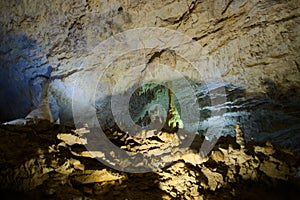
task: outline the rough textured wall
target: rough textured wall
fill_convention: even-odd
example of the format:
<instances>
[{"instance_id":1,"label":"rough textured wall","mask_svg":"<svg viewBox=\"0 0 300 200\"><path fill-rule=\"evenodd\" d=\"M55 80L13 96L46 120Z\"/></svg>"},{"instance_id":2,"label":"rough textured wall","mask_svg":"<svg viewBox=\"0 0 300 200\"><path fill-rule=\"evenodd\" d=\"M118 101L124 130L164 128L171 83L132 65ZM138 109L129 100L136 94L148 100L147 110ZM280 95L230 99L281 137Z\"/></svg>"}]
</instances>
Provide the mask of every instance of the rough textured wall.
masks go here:
<instances>
[{"instance_id":1,"label":"rough textured wall","mask_svg":"<svg viewBox=\"0 0 300 200\"><path fill-rule=\"evenodd\" d=\"M83 59L101 42L113 35L131 29L142 27L163 27L179 31L194 39L203 49L207 57L206 66L217 66L224 80L229 83L245 89L250 94L269 95L268 91L269 87L280 88L281 94L293 90L293 94L297 94L299 90L300 40L300 10L298 0L268 0L264 1L252 0L219 0L207 1L192 0L178 1L174 0L162 1L154 0L150 1L142 0L109 1L95 0L78 0L70 1L56 0L52 1L42 0L13 0L9 1L1 1L0 6L1 43L0 47L1 99L1 121L27 116L34 104L30 99L30 95L35 96L37 90L32 90L30 84L34 85L35 77L46 74L49 67L54 68L51 74L50 93L50 100L53 117L58 118L58 112L62 121L72 118L71 105L75 77L85 70L81 64Z\"/></svg>"}]
</instances>

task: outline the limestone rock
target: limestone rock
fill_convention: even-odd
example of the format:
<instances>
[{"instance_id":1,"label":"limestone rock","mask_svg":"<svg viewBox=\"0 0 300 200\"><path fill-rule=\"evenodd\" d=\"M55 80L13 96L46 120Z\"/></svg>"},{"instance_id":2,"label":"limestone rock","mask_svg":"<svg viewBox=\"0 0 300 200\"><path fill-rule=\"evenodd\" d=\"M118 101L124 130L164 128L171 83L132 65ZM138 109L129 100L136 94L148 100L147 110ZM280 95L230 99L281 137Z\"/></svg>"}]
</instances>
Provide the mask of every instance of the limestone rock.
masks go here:
<instances>
[{"instance_id":1,"label":"limestone rock","mask_svg":"<svg viewBox=\"0 0 300 200\"><path fill-rule=\"evenodd\" d=\"M104 158L105 156L106 155L102 152L98 151L83 151L79 153L77 153L73 151L71 151L72 154L76 156L86 157L91 158Z\"/></svg>"},{"instance_id":2,"label":"limestone rock","mask_svg":"<svg viewBox=\"0 0 300 200\"><path fill-rule=\"evenodd\" d=\"M180 145L179 144L179 139L176 133L169 133L165 132L161 132L156 136L160 139L166 143L168 143L174 146Z\"/></svg>"},{"instance_id":3,"label":"limestone rock","mask_svg":"<svg viewBox=\"0 0 300 200\"><path fill-rule=\"evenodd\" d=\"M86 170L75 177L75 181L76 181L82 184L97 183L105 182L110 181L124 180L126 177L123 175L118 174L109 172L105 169L101 170Z\"/></svg>"},{"instance_id":4,"label":"limestone rock","mask_svg":"<svg viewBox=\"0 0 300 200\"><path fill-rule=\"evenodd\" d=\"M65 134L61 133L57 135L57 137L58 139L63 141L67 144L71 146L75 144L78 144L83 145L87 144L87 140L83 138L81 138L77 136L70 134Z\"/></svg>"},{"instance_id":5,"label":"limestone rock","mask_svg":"<svg viewBox=\"0 0 300 200\"><path fill-rule=\"evenodd\" d=\"M74 130L74 133L80 136L82 136L91 132L90 131L88 128L88 125L86 124L85 123L84 127L80 128Z\"/></svg>"},{"instance_id":6,"label":"limestone rock","mask_svg":"<svg viewBox=\"0 0 300 200\"><path fill-rule=\"evenodd\" d=\"M242 111L251 110L255 112L243 131L251 133L256 132L256 128L262 130L268 120L264 120L262 107L267 109L272 117L279 117L279 121L283 121L281 115L275 115L272 109L271 101L261 102L259 97L266 96L272 100L288 96L288 102L299 102L299 39L299 13L298 0L280 1L208 1L150 1L112 1L105 3L101 2L77 0L73 2L66 2L62 0L56 0L51 2L34 0L24 1L14 0L0 3L1 14L0 23L2 28L0 34L3 39L0 48L0 54L3 65L0 72L1 76L1 85L7 85L1 92L0 96L5 97L0 104L1 116L1 121L8 121L19 118L24 118L32 109L32 97L29 91L36 87L27 83L36 76L47 75L49 66L53 68L49 90L49 97L52 96L54 106L49 105L52 114L58 112L61 122L72 120L72 97L79 95L82 102L87 97L83 94L73 94L73 90L79 88L87 93L91 92L91 86L98 83L88 84L78 88L76 84L91 69L93 75L97 71L105 77L101 83L107 88L114 88L115 84L124 79L124 74L128 74L135 66L149 62L147 55L155 55L159 61L159 53L169 47L167 43L161 48L151 48L147 51L135 52L135 56L143 53L142 61L133 59L120 58L106 70L102 64L107 58L103 52L93 50L96 46L119 33L133 29L144 27L164 28L181 32L199 45L199 52L193 52L206 58L200 60L195 68L178 58L176 63L167 60L163 63L179 69L182 74L188 75L194 80L198 80L199 76L206 74L214 81L218 74L223 81L243 90L238 94L247 97L257 97L242 104L245 108L249 103L251 108L246 108ZM149 38L161 38L154 29L150 29L139 37L148 34ZM236 100L228 98L228 103L235 108L242 106ZM113 42L105 47L105 52L113 52ZM237 121L228 119L229 126L234 126ZM90 113L83 106L81 114ZM158 67L151 74L160 73ZM133 77L132 83L140 78ZM181 39L175 38L172 42L177 42ZM87 60L86 65L82 65L83 60ZM125 41L130 45L131 38ZM216 71L210 71L216 65ZM140 47L147 44L141 42ZM128 85L121 85L127 89ZM289 120L283 120L292 124ZM109 118L106 113L105 119Z\"/></svg>"},{"instance_id":7,"label":"limestone rock","mask_svg":"<svg viewBox=\"0 0 300 200\"><path fill-rule=\"evenodd\" d=\"M208 181L207 185L208 189L212 190L213 191L214 191L219 188L224 184L223 177L222 175L216 172L214 172L209 169L205 167L202 167L201 170L202 173L204 174Z\"/></svg>"},{"instance_id":8,"label":"limestone rock","mask_svg":"<svg viewBox=\"0 0 300 200\"><path fill-rule=\"evenodd\" d=\"M171 196L175 198L182 197L194 199L192 198L200 196L198 192L198 187L194 184L197 184L197 181L196 176L190 176L188 172L187 172L185 168L185 164L182 162L178 162L167 168L167 170L159 173L163 181L159 183L159 187L164 191L168 192Z\"/></svg>"},{"instance_id":9,"label":"limestone rock","mask_svg":"<svg viewBox=\"0 0 300 200\"><path fill-rule=\"evenodd\" d=\"M208 159L208 157L204 158L201 157L200 154L198 154L191 152L187 152L180 156L180 159L184 160L187 163L191 164L195 166L199 165L207 161Z\"/></svg>"},{"instance_id":10,"label":"limestone rock","mask_svg":"<svg viewBox=\"0 0 300 200\"><path fill-rule=\"evenodd\" d=\"M74 159L70 159L70 163L74 168L75 170L79 170L83 171L85 168L84 169L85 166L78 160Z\"/></svg>"},{"instance_id":11,"label":"limestone rock","mask_svg":"<svg viewBox=\"0 0 300 200\"><path fill-rule=\"evenodd\" d=\"M226 158L224 157L227 155L223 155L225 154L221 151L212 151L211 156L212 159L217 162L224 162Z\"/></svg>"},{"instance_id":12,"label":"limestone rock","mask_svg":"<svg viewBox=\"0 0 300 200\"><path fill-rule=\"evenodd\" d=\"M158 139L157 135L137 139L136 143L130 145L136 138L125 133L114 130L109 131L119 138L125 138L118 144L121 146L129 144L127 151L139 146L143 149L136 148L144 153L152 151L153 167L154 171L146 173L126 173L114 171L98 161L99 157L104 160L109 157L114 159L112 164L128 167L132 166L132 160L117 161L117 155L112 151L106 154L99 151L87 151L82 144L67 145L65 142L57 143L58 135L69 134L73 136L75 132L81 132L69 128L56 125L51 129L40 128L34 129L37 133L33 134L31 125L26 125L26 128L18 126L4 128L0 126L1 135L0 156L0 179L1 191L11 190L20 192L24 195L29 195L28 200L33 197L44 198L77 199L75 198L116 199L132 198L132 197L149 199L199 199L228 198L233 199L246 197L245 186L250 190L257 185L255 197L267 188L271 188L275 195L279 194L284 196L289 195L277 185L282 183L291 185L288 191L295 192L293 188L297 188L291 180L296 175L297 159L293 153L269 143L259 146L253 142L245 147L249 147L246 152L233 147L231 143L223 144L229 141L235 141L234 137L228 136L225 141L222 137L208 157L202 158L197 151L181 149L180 145L172 147L171 153L166 154L159 147L168 142ZM163 161L170 162L165 166L158 166ZM276 152L265 150L266 148L276 148ZM145 163L142 159L138 163L142 168ZM90 133L87 132L83 135L88 137ZM95 142L87 139L86 143ZM134 159L144 158L137 156ZM266 194L272 196L274 194Z\"/></svg>"},{"instance_id":13,"label":"limestone rock","mask_svg":"<svg viewBox=\"0 0 300 200\"><path fill-rule=\"evenodd\" d=\"M270 155L270 159L263 162L261 164L259 169L269 176L270 177L277 179L281 179L286 180L290 175L295 173L295 169L291 169L287 164L280 161L271 156Z\"/></svg>"},{"instance_id":14,"label":"limestone rock","mask_svg":"<svg viewBox=\"0 0 300 200\"><path fill-rule=\"evenodd\" d=\"M255 146L254 149L255 153L259 153L259 152L269 156L275 153L275 150L270 142L267 142L265 146L261 147L262 146Z\"/></svg>"},{"instance_id":15,"label":"limestone rock","mask_svg":"<svg viewBox=\"0 0 300 200\"><path fill-rule=\"evenodd\" d=\"M245 150L245 143L244 134L242 130L241 129L240 125L238 124L237 123L235 128L236 136L236 143L240 145L241 150Z\"/></svg>"}]
</instances>

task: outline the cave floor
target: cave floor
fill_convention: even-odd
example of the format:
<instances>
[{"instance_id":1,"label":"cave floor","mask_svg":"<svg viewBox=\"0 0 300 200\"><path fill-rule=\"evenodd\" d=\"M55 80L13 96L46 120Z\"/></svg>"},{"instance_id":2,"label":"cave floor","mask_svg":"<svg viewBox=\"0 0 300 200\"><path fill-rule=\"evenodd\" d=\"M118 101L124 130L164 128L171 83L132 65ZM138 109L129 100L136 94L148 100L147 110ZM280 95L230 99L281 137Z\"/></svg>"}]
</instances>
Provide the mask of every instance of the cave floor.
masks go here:
<instances>
[{"instance_id":1,"label":"cave floor","mask_svg":"<svg viewBox=\"0 0 300 200\"><path fill-rule=\"evenodd\" d=\"M88 151L86 147L90 143L98 143L87 135L91 133L87 127L76 128L72 126L52 124L42 120L38 123L21 126L0 126L1 142L0 148L1 156L0 174L1 192L2 196L9 198L28 199L159 199L298 199L299 195L300 181L295 175L299 164L299 156L294 154L290 150L284 149L269 142L261 143L252 141L246 144L245 150L241 149L233 136L221 137L208 155L203 157L198 151L204 139L201 135L195 137L189 149L182 150L180 146L181 141L178 135L174 133L156 132L149 130L143 136L132 136L113 127L103 129L108 139L119 148L128 151L150 155L153 162L147 165L157 169L144 173L140 172L134 173L124 172L138 163L130 163L125 165L125 161L120 160L115 166L123 167L123 171L109 167L99 160L116 159L116 155L111 152L106 153L94 151ZM163 167L159 167L154 164L159 162L155 159L167 160L171 163ZM165 153L169 149L171 153ZM140 163L146 163L142 159Z\"/></svg>"}]
</instances>

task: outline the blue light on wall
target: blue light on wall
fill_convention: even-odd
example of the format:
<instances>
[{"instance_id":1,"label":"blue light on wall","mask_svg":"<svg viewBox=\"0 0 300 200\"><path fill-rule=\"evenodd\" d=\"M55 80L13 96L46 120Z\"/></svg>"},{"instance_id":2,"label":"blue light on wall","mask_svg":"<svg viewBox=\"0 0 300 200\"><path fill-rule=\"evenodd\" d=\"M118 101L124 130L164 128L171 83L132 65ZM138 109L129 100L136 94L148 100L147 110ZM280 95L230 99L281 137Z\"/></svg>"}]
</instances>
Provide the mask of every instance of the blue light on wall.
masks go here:
<instances>
[{"instance_id":1,"label":"blue light on wall","mask_svg":"<svg viewBox=\"0 0 300 200\"><path fill-rule=\"evenodd\" d=\"M34 82L34 78L40 75L49 76L51 72L51 67L47 62L46 56L38 55L42 47L37 46L36 41L27 37L21 33L7 34L4 30L0 30L1 43L0 44L0 121L7 121L19 118L23 118L33 109L35 100L31 97L39 97L42 89L37 86L32 88L32 85L36 85Z\"/></svg>"}]
</instances>

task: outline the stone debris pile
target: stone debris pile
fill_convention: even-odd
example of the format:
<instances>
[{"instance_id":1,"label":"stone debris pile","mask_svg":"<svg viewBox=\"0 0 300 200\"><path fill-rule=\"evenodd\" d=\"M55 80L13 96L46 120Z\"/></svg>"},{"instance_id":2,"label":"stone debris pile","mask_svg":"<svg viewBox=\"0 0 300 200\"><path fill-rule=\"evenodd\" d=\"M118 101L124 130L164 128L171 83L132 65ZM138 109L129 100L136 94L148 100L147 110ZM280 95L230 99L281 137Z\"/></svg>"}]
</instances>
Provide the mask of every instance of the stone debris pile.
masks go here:
<instances>
[{"instance_id":1,"label":"stone debris pile","mask_svg":"<svg viewBox=\"0 0 300 200\"><path fill-rule=\"evenodd\" d=\"M89 151L84 147L90 143L88 135L92 133L86 125L79 129L70 126L56 125L49 123L43 123L28 126L1 126L1 159L0 176L1 192L15 197L21 194L24 198L67 199L76 199L80 198L89 199L213 199L222 197L224 199L240 198L249 199L261 194L269 196L298 195L296 189L299 185L299 181L295 176L299 162L298 157L288 150L280 148L269 142L261 143L252 141L248 143L241 142L237 143L235 138L228 136L219 138L218 142L208 156L201 157L196 147L200 145L202 137L198 136L199 140L191 145L195 148L181 149L180 143L185 136L171 133L149 130L134 136L114 128L103 129L110 141L123 150L145 154L161 161L168 162L166 166L147 173L128 173L114 170L99 162L99 158L118 157L114 154L98 151ZM266 194L262 191L268 187L276 192Z\"/></svg>"}]
</instances>

